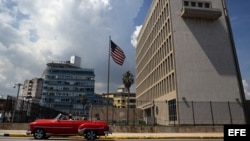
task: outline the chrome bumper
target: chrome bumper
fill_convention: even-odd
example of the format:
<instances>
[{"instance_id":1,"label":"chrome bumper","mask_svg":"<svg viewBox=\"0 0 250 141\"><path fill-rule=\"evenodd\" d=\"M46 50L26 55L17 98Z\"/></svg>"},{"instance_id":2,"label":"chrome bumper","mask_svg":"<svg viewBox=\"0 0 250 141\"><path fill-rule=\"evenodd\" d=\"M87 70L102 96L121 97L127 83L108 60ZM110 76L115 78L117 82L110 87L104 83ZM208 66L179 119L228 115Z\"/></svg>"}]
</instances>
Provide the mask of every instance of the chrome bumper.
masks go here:
<instances>
[{"instance_id":1,"label":"chrome bumper","mask_svg":"<svg viewBox=\"0 0 250 141\"><path fill-rule=\"evenodd\" d=\"M112 134L112 130L110 128L109 131L104 131L105 135Z\"/></svg>"},{"instance_id":2,"label":"chrome bumper","mask_svg":"<svg viewBox=\"0 0 250 141\"><path fill-rule=\"evenodd\" d=\"M30 135L31 133L30 129L29 131L28 129L26 132L26 135Z\"/></svg>"},{"instance_id":3,"label":"chrome bumper","mask_svg":"<svg viewBox=\"0 0 250 141\"><path fill-rule=\"evenodd\" d=\"M84 128L82 129L78 129L78 134L80 135L84 135L85 130L89 129L88 128ZM109 135L107 134L112 134L112 130L110 128L109 131L104 131L105 136ZM98 128L97 127L97 129L98 129Z\"/></svg>"}]
</instances>

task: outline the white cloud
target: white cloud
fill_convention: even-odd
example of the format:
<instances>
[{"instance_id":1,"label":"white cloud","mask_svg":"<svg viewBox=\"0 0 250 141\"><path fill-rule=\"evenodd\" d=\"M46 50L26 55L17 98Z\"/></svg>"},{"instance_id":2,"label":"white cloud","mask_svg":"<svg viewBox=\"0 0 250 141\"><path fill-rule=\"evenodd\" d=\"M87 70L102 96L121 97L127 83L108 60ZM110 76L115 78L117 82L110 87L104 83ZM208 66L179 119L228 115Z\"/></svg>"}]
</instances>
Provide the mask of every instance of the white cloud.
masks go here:
<instances>
[{"instance_id":1,"label":"white cloud","mask_svg":"<svg viewBox=\"0 0 250 141\"><path fill-rule=\"evenodd\" d=\"M141 30L142 26L141 24L140 26L136 26L136 29L133 33L131 37L131 43L136 49L137 43L137 38Z\"/></svg>"},{"instance_id":2,"label":"white cloud","mask_svg":"<svg viewBox=\"0 0 250 141\"><path fill-rule=\"evenodd\" d=\"M244 90L246 98L246 99L250 100L250 90L249 83L245 80L241 81L243 82Z\"/></svg>"},{"instance_id":3,"label":"white cloud","mask_svg":"<svg viewBox=\"0 0 250 141\"><path fill-rule=\"evenodd\" d=\"M16 90L12 88L13 83L22 83L27 79L31 79L35 77L41 77L42 71L46 68L46 64L52 61L62 61L69 60L71 55L76 55L82 57L82 62L81 66L84 68L94 68L96 76L96 93L102 93L106 92L107 86L107 68L109 36L125 51L127 57L123 66L121 67L115 63L111 62L110 91L115 91L122 83L121 78L123 73L128 70L133 70L135 67L135 57L130 42L130 38L134 28L134 19L137 15L143 2L142 0L133 1L127 0L120 1L106 0L86 0L82 1L68 0L51 0L47 1L41 0L28 0L16 1L0 1L0 57L1 61L0 66L0 87L1 91L0 95L16 95Z\"/></svg>"}]
</instances>

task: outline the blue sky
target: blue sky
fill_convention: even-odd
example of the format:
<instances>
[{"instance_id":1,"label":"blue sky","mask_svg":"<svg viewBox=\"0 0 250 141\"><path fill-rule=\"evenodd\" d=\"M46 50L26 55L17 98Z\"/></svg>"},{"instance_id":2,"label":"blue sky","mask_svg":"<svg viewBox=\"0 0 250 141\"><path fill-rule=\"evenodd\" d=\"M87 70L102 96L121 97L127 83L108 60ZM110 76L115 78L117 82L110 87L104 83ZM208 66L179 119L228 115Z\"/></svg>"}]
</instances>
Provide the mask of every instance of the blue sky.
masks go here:
<instances>
[{"instance_id":1,"label":"blue sky","mask_svg":"<svg viewBox=\"0 0 250 141\"><path fill-rule=\"evenodd\" d=\"M18 83L22 83L27 79L31 79L37 77L41 77L43 71L46 67L46 64L55 61L68 61L73 54L81 57L81 67L86 68L93 68L95 71L95 93L105 93L107 90L107 71L108 57L109 37L124 50L126 57L124 64L120 66L111 61L110 92L115 92L117 88L123 86L121 77L124 72L128 70L135 74L135 49L136 39L149 7L151 0L58 0L2 0L0 3L0 90L0 96L16 95L17 89L13 89L13 84ZM250 5L249 0L240 0L240 2L233 0L228 0L228 7L238 55L242 76L246 90L249 91L250 77L250 62L249 64L250 56L250 48L246 46L250 43L249 38L250 13L247 6ZM131 88L131 92L135 92L135 83Z\"/></svg>"},{"instance_id":2,"label":"blue sky","mask_svg":"<svg viewBox=\"0 0 250 141\"><path fill-rule=\"evenodd\" d=\"M248 6L250 5L250 1L248 0L242 0L238 1L234 0L227 0L227 4L231 23L231 27L233 31L233 34L239 63L242 77L244 86L246 91L245 90L245 95L246 93L248 99L250 99L250 94L249 92L250 88L249 83L250 85L250 54L249 56L250 50L250 46L249 48L250 42L250 34L249 36L250 30L250 12Z\"/></svg>"}]
</instances>

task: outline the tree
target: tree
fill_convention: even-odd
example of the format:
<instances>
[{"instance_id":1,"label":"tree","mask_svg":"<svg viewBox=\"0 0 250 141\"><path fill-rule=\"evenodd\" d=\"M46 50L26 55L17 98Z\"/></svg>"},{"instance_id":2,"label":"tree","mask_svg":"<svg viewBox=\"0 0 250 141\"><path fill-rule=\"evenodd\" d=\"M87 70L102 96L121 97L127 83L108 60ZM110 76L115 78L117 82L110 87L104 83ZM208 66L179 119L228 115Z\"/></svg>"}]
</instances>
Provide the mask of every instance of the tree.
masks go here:
<instances>
[{"instance_id":1,"label":"tree","mask_svg":"<svg viewBox=\"0 0 250 141\"><path fill-rule=\"evenodd\" d=\"M123 83L128 92L129 94L130 92L130 88L131 86L134 82L134 78L133 74L129 71L126 71L123 75L123 79L122 77Z\"/></svg>"},{"instance_id":2,"label":"tree","mask_svg":"<svg viewBox=\"0 0 250 141\"><path fill-rule=\"evenodd\" d=\"M83 112L86 113L86 105L88 100L86 96L87 95L82 95L80 101L81 99L81 101L83 108Z\"/></svg>"},{"instance_id":3,"label":"tree","mask_svg":"<svg viewBox=\"0 0 250 141\"><path fill-rule=\"evenodd\" d=\"M134 82L134 78L133 74L129 71L126 71L123 75L122 80L124 85L128 92L127 103L127 124L128 126L129 112L129 103L130 99L129 101L130 92L130 88L131 86Z\"/></svg>"}]
</instances>

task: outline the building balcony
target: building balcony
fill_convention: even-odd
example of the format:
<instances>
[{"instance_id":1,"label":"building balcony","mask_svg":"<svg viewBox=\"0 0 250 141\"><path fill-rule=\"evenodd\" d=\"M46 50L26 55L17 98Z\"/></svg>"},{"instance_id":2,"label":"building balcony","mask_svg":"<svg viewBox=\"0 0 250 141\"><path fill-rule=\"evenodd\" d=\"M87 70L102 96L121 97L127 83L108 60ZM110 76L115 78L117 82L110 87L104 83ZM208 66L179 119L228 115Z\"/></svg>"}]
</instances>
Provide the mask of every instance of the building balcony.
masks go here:
<instances>
[{"instance_id":1,"label":"building balcony","mask_svg":"<svg viewBox=\"0 0 250 141\"><path fill-rule=\"evenodd\" d=\"M43 89L43 93L63 93L61 92L66 93L81 93L90 94L94 94L94 90L89 91L81 90L65 90L51 89Z\"/></svg>"},{"instance_id":2,"label":"building balcony","mask_svg":"<svg viewBox=\"0 0 250 141\"><path fill-rule=\"evenodd\" d=\"M208 8L192 7L185 6L182 8L182 12L181 16L183 17L194 18L200 18L212 20L216 20L223 15L222 14L222 13L220 9L212 8Z\"/></svg>"}]
</instances>

